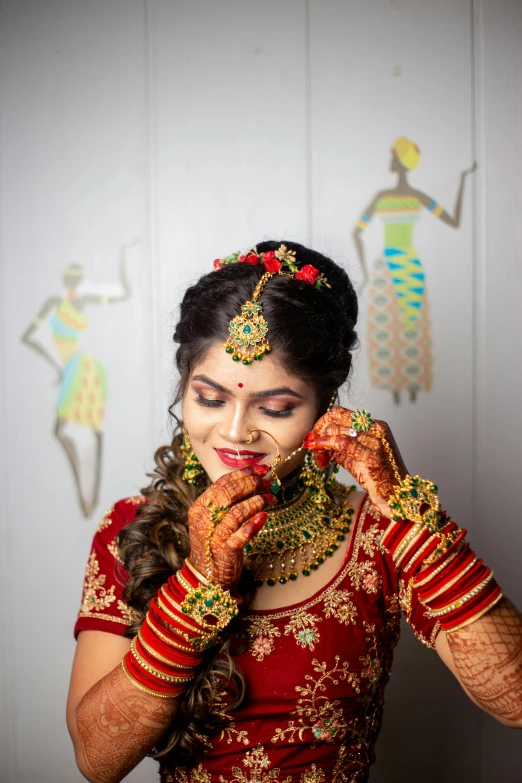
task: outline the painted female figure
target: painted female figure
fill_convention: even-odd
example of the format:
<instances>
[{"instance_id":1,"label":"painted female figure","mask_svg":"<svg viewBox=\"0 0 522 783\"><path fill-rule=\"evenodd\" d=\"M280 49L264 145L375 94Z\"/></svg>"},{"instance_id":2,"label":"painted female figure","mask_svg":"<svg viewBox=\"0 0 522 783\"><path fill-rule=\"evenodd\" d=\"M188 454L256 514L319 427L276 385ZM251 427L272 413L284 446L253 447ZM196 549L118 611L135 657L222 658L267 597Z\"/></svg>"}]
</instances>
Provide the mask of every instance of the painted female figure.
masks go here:
<instances>
[{"instance_id":1,"label":"painted female figure","mask_svg":"<svg viewBox=\"0 0 522 783\"><path fill-rule=\"evenodd\" d=\"M119 262L119 278L123 292L116 296L104 296L97 294L78 294L78 289L85 279L84 267L77 264L70 265L64 270L63 281L66 291L66 296L52 296L48 298L22 336L22 341L38 353L57 370L59 389L56 421L54 433L63 447L72 469L80 506L85 517L89 517L98 501L99 494L106 392L106 374L102 362L80 349L79 336L86 331L89 323L84 309L89 305L113 304L129 299L132 293L125 270L127 249L133 246L135 242L121 247ZM53 338L59 358L59 362L35 337L38 327L48 318ZM91 434L87 448L87 461L80 458L86 430ZM88 471L92 474L90 481L87 475Z\"/></svg>"},{"instance_id":2,"label":"painted female figure","mask_svg":"<svg viewBox=\"0 0 522 783\"><path fill-rule=\"evenodd\" d=\"M367 334L372 387L391 391L396 404L400 404L400 393L407 390L411 401L415 401L420 390L430 391L432 384L432 346L430 312L424 268L413 246L413 228L424 207L446 224L455 228L460 226L465 177L476 170L476 164L462 172L453 216L428 195L412 187L408 180L408 173L416 168L420 159L420 151L416 144L402 136L395 143L391 151L390 170L398 175L396 188L379 192L361 216L353 232L354 241L366 284L370 282ZM384 253L376 262L369 278L361 235L376 214L380 216L384 224Z\"/></svg>"}]
</instances>

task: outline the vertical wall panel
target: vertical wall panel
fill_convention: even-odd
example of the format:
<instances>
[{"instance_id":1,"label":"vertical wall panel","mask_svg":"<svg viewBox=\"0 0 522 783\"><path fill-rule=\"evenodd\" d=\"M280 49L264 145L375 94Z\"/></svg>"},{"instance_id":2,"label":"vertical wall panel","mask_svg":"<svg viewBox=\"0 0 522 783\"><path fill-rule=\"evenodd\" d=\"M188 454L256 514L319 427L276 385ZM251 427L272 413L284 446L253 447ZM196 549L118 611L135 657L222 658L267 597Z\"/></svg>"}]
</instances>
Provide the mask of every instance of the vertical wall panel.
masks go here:
<instances>
[{"instance_id":1,"label":"vertical wall panel","mask_svg":"<svg viewBox=\"0 0 522 783\"><path fill-rule=\"evenodd\" d=\"M313 244L344 263L355 281L362 281L351 233L357 220L377 192L395 187L396 177L390 170L390 148L399 135L416 141L421 151L419 167L408 176L411 184L437 201L452 215L461 171L473 164L472 109L472 31L470 5L466 0L433 3L410 0L395 2L311 2L310 27L311 61ZM365 407L391 424L410 470L433 478L441 487L442 500L457 520L473 529L471 510L472 472L472 211L473 181L467 178L461 228L455 231L424 209L414 229L413 243L425 270L431 313L434 360L432 391L421 393L413 404L403 392L400 406L394 404L391 393L370 386L367 326L368 289L360 291L361 314L359 331L361 343L347 400L350 407ZM424 649L405 626L387 696L383 733L377 748L378 761L371 780L386 782L409 777L416 779L421 768L423 780L454 782L477 777L478 757L460 752L463 743L472 746L478 738L479 715L435 654ZM369 271L382 253L383 227L377 215L363 235ZM404 736L417 737L404 754ZM424 728L420 735L416 730L420 719ZM439 750L434 758L431 750L435 744Z\"/></svg>"},{"instance_id":2,"label":"vertical wall panel","mask_svg":"<svg viewBox=\"0 0 522 783\"><path fill-rule=\"evenodd\" d=\"M299 241L307 234L305 62L306 52L305 3L301 0L259 3L254 0L228 0L220 3L154 0L150 4L150 37L152 85L151 108L154 258L157 269L159 336L164 365L160 380L165 392L160 415L164 416L173 391L171 331L175 319L174 308L186 286L204 272L211 272L213 259L265 239L285 237Z\"/></svg>"},{"instance_id":3,"label":"vertical wall panel","mask_svg":"<svg viewBox=\"0 0 522 783\"><path fill-rule=\"evenodd\" d=\"M118 259L120 244L143 238L144 165L143 150L143 5L141 0L104 2L57 0L43 3L28 0L2 3L1 91L2 95L1 158L2 180L3 266L2 313L5 320L5 352L3 370L7 419L3 459L7 464L6 496L2 501L11 536L8 567L1 575L12 592L11 622L3 628L11 646L8 673L14 704L14 740L9 750L17 764L16 783L37 780L47 783L83 779L76 768L65 724L65 704L74 646L72 629L80 601L84 570L92 536L107 507L121 496L135 493L142 484L145 464L152 453L149 273L139 244L128 252L127 267L133 298L120 304L85 308L90 328L80 336L81 348L104 364L108 381L100 503L88 519L82 518L65 453L53 434L58 393L57 374L40 356L21 343L21 336L50 295L63 296L62 272L69 263L84 265L87 280L79 291L119 294ZM38 335L46 341L49 323L45 318Z\"/></svg>"},{"instance_id":4,"label":"vertical wall panel","mask_svg":"<svg viewBox=\"0 0 522 783\"><path fill-rule=\"evenodd\" d=\"M477 223L476 374L476 403L475 518L477 522L477 547L493 568L506 593L518 606L522 607L522 585L520 577L520 553L522 549L522 530L519 511L522 476L522 417L520 399L522 384L522 311L520 305L522 278L520 251L522 244L522 57L522 4L516 0L480 0L475 3L476 85L478 151L482 165L479 178ZM522 765L522 745L520 732L507 729L488 716L482 714L481 755L481 782L493 780L509 783L518 779Z\"/></svg>"}]
</instances>

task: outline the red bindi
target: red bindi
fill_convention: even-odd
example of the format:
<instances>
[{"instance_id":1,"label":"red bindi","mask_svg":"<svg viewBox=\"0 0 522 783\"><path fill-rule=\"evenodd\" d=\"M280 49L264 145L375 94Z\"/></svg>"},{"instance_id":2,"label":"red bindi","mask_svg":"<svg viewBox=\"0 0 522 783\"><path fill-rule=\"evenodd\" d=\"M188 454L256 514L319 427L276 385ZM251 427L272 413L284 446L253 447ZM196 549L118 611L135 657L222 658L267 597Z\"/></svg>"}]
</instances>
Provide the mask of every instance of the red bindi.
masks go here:
<instances>
[{"instance_id":1,"label":"red bindi","mask_svg":"<svg viewBox=\"0 0 522 783\"><path fill-rule=\"evenodd\" d=\"M238 383L238 387L241 388L243 388L243 383Z\"/></svg>"}]
</instances>

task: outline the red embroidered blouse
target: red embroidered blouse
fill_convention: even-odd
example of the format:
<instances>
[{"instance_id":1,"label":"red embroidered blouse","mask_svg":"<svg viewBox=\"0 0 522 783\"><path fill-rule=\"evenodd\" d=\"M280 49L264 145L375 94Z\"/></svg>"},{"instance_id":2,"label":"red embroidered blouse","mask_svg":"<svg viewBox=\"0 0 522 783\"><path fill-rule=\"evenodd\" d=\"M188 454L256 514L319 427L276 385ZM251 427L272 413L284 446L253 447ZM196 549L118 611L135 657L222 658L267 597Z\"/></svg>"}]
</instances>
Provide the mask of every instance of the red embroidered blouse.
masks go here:
<instances>
[{"instance_id":1,"label":"red embroidered blouse","mask_svg":"<svg viewBox=\"0 0 522 783\"><path fill-rule=\"evenodd\" d=\"M231 715L231 722L221 736L212 738L212 748L196 768L169 770L160 765L161 783L342 783L360 783L367 780L381 723L385 686L389 678L394 647L398 641L404 586L392 559L380 551L377 541L389 523L366 497L354 523L355 527L341 571L312 598L279 611L251 611L244 621L250 641L248 649L236 657L237 664L244 673L248 688L247 702ZM119 501L103 519L94 538L86 572L83 600L75 628L75 635L81 630L101 630L122 635L130 620L130 612L121 599L126 575L118 559L115 537L121 528L133 519L141 497ZM440 625L427 617L421 604L412 607L411 624L419 641L432 648Z\"/></svg>"}]
</instances>

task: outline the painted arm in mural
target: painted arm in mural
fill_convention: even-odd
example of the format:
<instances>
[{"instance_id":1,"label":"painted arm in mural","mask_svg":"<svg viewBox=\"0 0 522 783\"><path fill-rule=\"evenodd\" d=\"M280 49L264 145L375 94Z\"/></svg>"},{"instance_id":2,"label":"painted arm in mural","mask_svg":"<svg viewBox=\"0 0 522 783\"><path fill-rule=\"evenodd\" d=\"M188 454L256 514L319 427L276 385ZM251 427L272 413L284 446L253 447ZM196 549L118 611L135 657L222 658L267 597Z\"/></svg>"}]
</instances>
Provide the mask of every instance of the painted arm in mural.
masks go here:
<instances>
[{"instance_id":1,"label":"painted arm in mural","mask_svg":"<svg viewBox=\"0 0 522 783\"><path fill-rule=\"evenodd\" d=\"M94 305L119 303L128 299L132 296L132 290L127 276L126 267L126 260L127 250L135 246L140 242L138 238L129 243L122 245L120 249L119 260L119 279L122 289L122 293L118 295L108 296L104 296L97 294L90 294L78 297L78 305L82 310L85 304Z\"/></svg>"},{"instance_id":2,"label":"painted arm in mural","mask_svg":"<svg viewBox=\"0 0 522 783\"><path fill-rule=\"evenodd\" d=\"M472 701L503 724L515 728L522 728L522 615L508 599L504 598L481 618L461 630L449 634L439 632L435 645L438 654L455 676ZM346 469L368 493L373 503L386 518L391 519L391 513L387 502L397 482L380 438L366 433L351 438L350 434L352 411L334 406L314 427L312 440L308 439L308 447L323 454L326 462L332 459ZM376 422L390 445L401 476L406 475L406 468L389 427L383 422Z\"/></svg>"},{"instance_id":3,"label":"painted arm in mural","mask_svg":"<svg viewBox=\"0 0 522 783\"><path fill-rule=\"evenodd\" d=\"M50 365L58 371L58 381L60 381L62 374L62 367L58 361L49 353L43 345L34 338L35 333L39 327L53 311L57 308L61 301L59 297L50 297L41 307L37 315L29 325L21 337L21 341L44 358Z\"/></svg>"},{"instance_id":4,"label":"painted arm in mural","mask_svg":"<svg viewBox=\"0 0 522 783\"><path fill-rule=\"evenodd\" d=\"M382 196L382 192L379 192L365 210L352 232L352 235L355 246L358 259L363 276L363 280L362 287L366 286L369 280L368 271L366 263L364 245L361 236L363 230L362 222L368 224L372 219L376 209L376 205Z\"/></svg>"},{"instance_id":5,"label":"painted arm in mural","mask_svg":"<svg viewBox=\"0 0 522 783\"><path fill-rule=\"evenodd\" d=\"M461 172L459 188L458 188L454 212L453 216L446 211L433 199L426 194L420 191L415 191L415 194L424 207L431 211L442 221L448 225L456 228L460 228L461 219L463 196L465 181L467 176L475 172L478 166L475 162L472 167Z\"/></svg>"}]
</instances>

